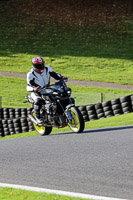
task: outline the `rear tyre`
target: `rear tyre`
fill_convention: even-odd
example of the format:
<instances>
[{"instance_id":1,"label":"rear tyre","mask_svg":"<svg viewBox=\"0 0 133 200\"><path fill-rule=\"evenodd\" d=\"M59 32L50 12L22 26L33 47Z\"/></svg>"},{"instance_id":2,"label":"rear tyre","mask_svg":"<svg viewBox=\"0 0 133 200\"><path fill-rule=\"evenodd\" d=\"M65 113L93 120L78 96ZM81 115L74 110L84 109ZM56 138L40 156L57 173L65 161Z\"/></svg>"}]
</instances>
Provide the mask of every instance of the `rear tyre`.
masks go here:
<instances>
[{"instance_id":1,"label":"rear tyre","mask_svg":"<svg viewBox=\"0 0 133 200\"><path fill-rule=\"evenodd\" d=\"M36 131L42 136L49 135L52 131L52 127L47 127L41 126L41 127L36 125L36 124L33 123L33 125Z\"/></svg>"},{"instance_id":2,"label":"rear tyre","mask_svg":"<svg viewBox=\"0 0 133 200\"><path fill-rule=\"evenodd\" d=\"M51 127L37 126L34 122L33 125L36 131L42 136L49 135L52 131L52 127ZM33 115L34 116L35 116L34 112Z\"/></svg>"},{"instance_id":3,"label":"rear tyre","mask_svg":"<svg viewBox=\"0 0 133 200\"><path fill-rule=\"evenodd\" d=\"M72 116L72 122L70 123L68 123L69 128L74 132L76 133L80 133L83 132L85 125L85 123L83 117L81 113L77 107L71 107L69 110Z\"/></svg>"}]
</instances>

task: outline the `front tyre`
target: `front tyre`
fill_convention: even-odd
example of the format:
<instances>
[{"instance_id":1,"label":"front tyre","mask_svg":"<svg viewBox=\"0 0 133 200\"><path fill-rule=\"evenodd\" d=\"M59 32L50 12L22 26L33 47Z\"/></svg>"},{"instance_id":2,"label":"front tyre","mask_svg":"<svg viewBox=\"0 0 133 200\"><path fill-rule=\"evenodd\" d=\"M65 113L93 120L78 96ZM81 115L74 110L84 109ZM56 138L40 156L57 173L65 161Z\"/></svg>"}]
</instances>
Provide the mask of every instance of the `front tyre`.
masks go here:
<instances>
[{"instance_id":1,"label":"front tyre","mask_svg":"<svg viewBox=\"0 0 133 200\"><path fill-rule=\"evenodd\" d=\"M72 122L68 123L68 125L72 131L76 133L80 133L83 132L85 125L85 123L83 117L81 113L77 107L71 107L69 110L70 114L71 112L72 118Z\"/></svg>"}]
</instances>

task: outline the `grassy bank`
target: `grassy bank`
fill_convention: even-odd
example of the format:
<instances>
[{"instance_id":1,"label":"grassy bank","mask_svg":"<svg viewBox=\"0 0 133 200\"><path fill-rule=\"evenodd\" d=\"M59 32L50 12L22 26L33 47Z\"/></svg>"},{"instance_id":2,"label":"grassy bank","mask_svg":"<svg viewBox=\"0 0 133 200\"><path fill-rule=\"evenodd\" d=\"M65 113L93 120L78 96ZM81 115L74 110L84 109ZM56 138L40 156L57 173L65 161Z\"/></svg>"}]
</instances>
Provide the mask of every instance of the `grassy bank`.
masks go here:
<instances>
[{"instance_id":1,"label":"grassy bank","mask_svg":"<svg viewBox=\"0 0 133 200\"><path fill-rule=\"evenodd\" d=\"M15 14L8 12L6 9L1 11L1 16L0 21L2 25L2 30L0 33L0 71L19 72L26 73L30 70L32 57L39 55L45 58L46 64L50 65L58 72L69 77L70 79L111 82L125 84L133 84L132 73L133 75L133 58L132 54L133 50L133 19L130 17L129 19L125 17L121 18L120 23L112 28L102 26L98 26L77 25L61 24L57 21L46 23L46 20L41 18L41 22L38 26L37 22L22 20L23 15L19 18Z\"/></svg>"},{"instance_id":2,"label":"grassy bank","mask_svg":"<svg viewBox=\"0 0 133 200\"><path fill-rule=\"evenodd\" d=\"M133 44L133 36L131 31L126 33L122 33L122 35L113 35L113 33L106 34L102 29L98 32L83 29L85 28L70 30L73 28L51 27L41 28L35 35L33 30L27 30L21 34L20 29L16 29L12 30L11 34L7 36L7 38L5 41L4 38L6 33L0 33L0 60L1 58L0 67L1 71L17 72L26 73L30 70L31 66L31 60L33 56L39 55L45 58L46 64L50 65L58 72L69 77L71 79L83 80L92 81L100 81L116 83L125 84L133 84L132 73L133 75L133 64L132 60ZM129 28L132 29L132 23Z\"/></svg>"}]
</instances>

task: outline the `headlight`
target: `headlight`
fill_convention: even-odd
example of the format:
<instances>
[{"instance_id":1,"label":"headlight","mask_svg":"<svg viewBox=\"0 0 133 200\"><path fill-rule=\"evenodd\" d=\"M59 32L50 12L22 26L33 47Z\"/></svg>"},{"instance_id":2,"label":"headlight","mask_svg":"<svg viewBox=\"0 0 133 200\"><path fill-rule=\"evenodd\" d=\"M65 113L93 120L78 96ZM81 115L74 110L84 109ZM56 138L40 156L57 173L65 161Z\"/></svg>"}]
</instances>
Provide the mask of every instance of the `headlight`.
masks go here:
<instances>
[{"instance_id":1,"label":"headlight","mask_svg":"<svg viewBox=\"0 0 133 200\"><path fill-rule=\"evenodd\" d=\"M53 95L58 95L58 93L57 92L53 92Z\"/></svg>"},{"instance_id":2,"label":"headlight","mask_svg":"<svg viewBox=\"0 0 133 200\"><path fill-rule=\"evenodd\" d=\"M67 93L70 97L71 94L71 91L67 91Z\"/></svg>"}]
</instances>

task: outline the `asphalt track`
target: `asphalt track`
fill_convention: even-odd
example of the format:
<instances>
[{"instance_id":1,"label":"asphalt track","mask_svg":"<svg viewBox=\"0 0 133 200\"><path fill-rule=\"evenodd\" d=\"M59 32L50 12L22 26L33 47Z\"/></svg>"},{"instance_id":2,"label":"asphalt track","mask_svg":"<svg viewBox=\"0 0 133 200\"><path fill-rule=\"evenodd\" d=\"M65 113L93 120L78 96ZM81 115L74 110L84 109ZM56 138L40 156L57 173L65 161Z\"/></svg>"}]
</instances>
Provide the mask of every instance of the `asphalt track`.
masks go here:
<instances>
[{"instance_id":1,"label":"asphalt track","mask_svg":"<svg viewBox=\"0 0 133 200\"><path fill-rule=\"evenodd\" d=\"M125 127L118 127L103 129L86 131L81 134L66 133L62 134L55 134L44 137L39 136L24 138L5 140L0 140L0 183L4 183L24 185L43 188L73 192L89 194L116 198L133 199L133 126L129 126Z\"/></svg>"}]
</instances>

